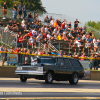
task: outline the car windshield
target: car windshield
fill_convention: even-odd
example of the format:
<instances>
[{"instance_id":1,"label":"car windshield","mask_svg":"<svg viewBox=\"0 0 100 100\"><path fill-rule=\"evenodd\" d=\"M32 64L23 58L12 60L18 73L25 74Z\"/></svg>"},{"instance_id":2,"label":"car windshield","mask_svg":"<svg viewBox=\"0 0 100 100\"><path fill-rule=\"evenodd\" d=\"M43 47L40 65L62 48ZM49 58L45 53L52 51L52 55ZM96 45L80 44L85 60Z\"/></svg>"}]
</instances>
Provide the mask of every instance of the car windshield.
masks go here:
<instances>
[{"instance_id":1,"label":"car windshield","mask_svg":"<svg viewBox=\"0 0 100 100\"><path fill-rule=\"evenodd\" d=\"M38 58L34 57L36 58L32 57L31 61L32 65L43 64L56 64L56 58L48 58L50 57L46 58Z\"/></svg>"}]
</instances>

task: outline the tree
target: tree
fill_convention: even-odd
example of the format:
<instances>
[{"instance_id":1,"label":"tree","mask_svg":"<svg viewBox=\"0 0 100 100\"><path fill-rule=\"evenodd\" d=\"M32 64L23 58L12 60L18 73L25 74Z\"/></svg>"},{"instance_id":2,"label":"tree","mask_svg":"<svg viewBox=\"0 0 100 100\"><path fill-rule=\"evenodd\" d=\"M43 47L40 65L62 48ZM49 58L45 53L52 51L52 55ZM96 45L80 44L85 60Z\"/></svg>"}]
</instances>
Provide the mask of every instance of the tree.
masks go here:
<instances>
[{"instance_id":1,"label":"tree","mask_svg":"<svg viewBox=\"0 0 100 100\"><path fill-rule=\"evenodd\" d=\"M2 7L5 1L7 4L8 9L9 8L13 8L15 4L19 5L21 3L23 5L21 6L26 5L27 10L33 11L42 12L46 13L47 11L46 12L45 7L42 6L42 1L40 0L0 0L0 3Z\"/></svg>"},{"instance_id":2,"label":"tree","mask_svg":"<svg viewBox=\"0 0 100 100\"><path fill-rule=\"evenodd\" d=\"M88 32L93 31L93 33L96 38L100 38L100 22L98 21L99 22L92 21L88 21L86 24L85 22L86 32L90 33Z\"/></svg>"}]
</instances>

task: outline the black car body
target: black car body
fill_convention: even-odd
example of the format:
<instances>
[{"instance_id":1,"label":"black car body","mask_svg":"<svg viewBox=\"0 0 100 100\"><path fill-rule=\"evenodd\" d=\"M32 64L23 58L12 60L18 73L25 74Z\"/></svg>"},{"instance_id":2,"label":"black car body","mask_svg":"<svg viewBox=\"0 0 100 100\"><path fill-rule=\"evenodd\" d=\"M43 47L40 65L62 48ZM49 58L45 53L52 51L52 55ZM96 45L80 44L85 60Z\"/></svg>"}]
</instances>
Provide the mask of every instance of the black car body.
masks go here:
<instances>
[{"instance_id":1,"label":"black car body","mask_svg":"<svg viewBox=\"0 0 100 100\"><path fill-rule=\"evenodd\" d=\"M15 71L16 74L20 75L20 79L23 83L24 82L28 79L26 78L33 78L43 80L45 80L46 83L52 83L53 80L60 81L69 81L71 85L72 84L77 84L80 77L81 79L84 75L84 69L81 64L77 59L64 57L52 56L31 56L31 60L30 63L26 64L28 65L22 64L24 65L18 65Z\"/></svg>"}]
</instances>

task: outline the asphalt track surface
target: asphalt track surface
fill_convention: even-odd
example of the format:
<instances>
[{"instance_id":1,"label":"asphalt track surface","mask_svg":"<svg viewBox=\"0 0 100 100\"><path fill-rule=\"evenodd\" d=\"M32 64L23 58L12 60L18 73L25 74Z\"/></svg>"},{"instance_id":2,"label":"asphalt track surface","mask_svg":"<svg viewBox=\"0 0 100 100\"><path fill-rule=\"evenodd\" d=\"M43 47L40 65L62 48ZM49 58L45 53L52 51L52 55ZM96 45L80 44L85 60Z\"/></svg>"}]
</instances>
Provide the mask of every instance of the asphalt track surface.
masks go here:
<instances>
[{"instance_id":1,"label":"asphalt track surface","mask_svg":"<svg viewBox=\"0 0 100 100\"><path fill-rule=\"evenodd\" d=\"M100 81L90 80L80 80L78 84L76 85L70 85L69 82L64 81L64 82L55 81L51 84L46 84L44 80L41 81L41 80L30 79L26 82L24 83L20 82L19 78L0 78L0 98L9 97L92 97L92 98L96 97L100 97Z\"/></svg>"}]
</instances>

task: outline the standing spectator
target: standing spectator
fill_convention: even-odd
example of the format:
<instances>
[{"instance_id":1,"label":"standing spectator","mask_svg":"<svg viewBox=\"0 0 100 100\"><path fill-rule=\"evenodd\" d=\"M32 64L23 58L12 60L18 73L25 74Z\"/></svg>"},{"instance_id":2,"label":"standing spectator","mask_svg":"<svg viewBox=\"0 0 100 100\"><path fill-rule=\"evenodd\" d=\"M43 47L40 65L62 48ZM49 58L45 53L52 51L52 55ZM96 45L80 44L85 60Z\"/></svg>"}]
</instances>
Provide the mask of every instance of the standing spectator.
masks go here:
<instances>
[{"instance_id":1,"label":"standing spectator","mask_svg":"<svg viewBox=\"0 0 100 100\"><path fill-rule=\"evenodd\" d=\"M95 67L97 71L98 69L98 62L97 58L98 60L98 55L96 53L94 57L93 60L94 58L93 65L95 71Z\"/></svg>"},{"instance_id":2,"label":"standing spectator","mask_svg":"<svg viewBox=\"0 0 100 100\"><path fill-rule=\"evenodd\" d=\"M34 43L34 39L32 35L29 40L29 43L32 47L33 48Z\"/></svg>"},{"instance_id":3,"label":"standing spectator","mask_svg":"<svg viewBox=\"0 0 100 100\"><path fill-rule=\"evenodd\" d=\"M3 19L6 19L7 9L6 2L4 2L3 9Z\"/></svg>"},{"instance_id":4,"label":"standing spectator","mask_svg":"<svg viewBox=\"0 0 100 100\"><path fill-rule=\"evenodd\" d=\"M74 23L74 29L77 29L78 23L82 23L78 21L78 19L76 19L76 21Z\"/></svg>"},{"instance_id":5,"label":"standing spectator","mask_svg":"<svg viewBox=\"0 0 100 100\"><path fill-rule=\"evenodd\" d=\"M98 41L96 39L94 42L94 52L96 52L98 48Z\"/></svg>"},{"instance_id":6,"label":"standing spectator","mask_svg":"<svg viewBox=\"0 0 100 100\"><path fill-rule=\"evenodd\" d=\"M90 70L92 70L93 64L94 59L93 61L94 54L92 54L91 57L89 64Z\"/></svg>"},{"instance_id":7,"label":"standing spectator","mask_svg":"<svg viewBox=\"0 0 100 100\"><path fill-rule=\"evenodd\" d=\"M18 18L17 17L17 5L16 3L13 9L14 9L14 19Z\"/></svg>"},{"instance_id":8,"label":"standing spectator","mask_svg":"<svg viewBox=\"0 0 100 100\"><path fill-rule=\"evenodd\" d=\"M72 26L71 23L72 22L69 22L68 27L69 31L70 30Z\"/></svg>"},{"instance_id":9,"label":"standing spectator","mask_svg":"<svg viewBox=\"0 0 100 100\"><path fill-rule=\"evenodd\" d=\"M21 18L22 12L22 8L21 3L18 8L19 14L19 20Z\"/></svg>"},{"instance_id":10,"label":"standing spectator","mask_svg":"<svg viewBox=\"0 0 100 100\"><path fill-rule=\"evenodd\" d=\"M22 9L23 11L24 17L23 17L24 19L27 15L26 10L27 12L25 4Z\"/></svg>"}]
</instances>

